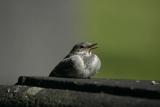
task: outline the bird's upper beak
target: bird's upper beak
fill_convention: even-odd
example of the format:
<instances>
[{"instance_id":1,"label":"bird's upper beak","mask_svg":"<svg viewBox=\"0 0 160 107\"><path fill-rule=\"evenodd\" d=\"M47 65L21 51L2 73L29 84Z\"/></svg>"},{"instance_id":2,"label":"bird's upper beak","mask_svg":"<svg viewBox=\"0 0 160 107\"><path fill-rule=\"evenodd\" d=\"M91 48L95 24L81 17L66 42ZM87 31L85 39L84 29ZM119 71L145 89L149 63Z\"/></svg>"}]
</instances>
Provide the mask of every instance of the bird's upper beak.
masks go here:
<instances>
[{"instance_id":1,"label":"bird's upper beak","mask_svg":"<svg viewBox=\"0 0 160 107\"><path fill-rule=\"evenodd\" d=\"M97 45L97 43L94 43L88 46L89 51L90 50L98 48Z\"/></svg>"}]
</instances>

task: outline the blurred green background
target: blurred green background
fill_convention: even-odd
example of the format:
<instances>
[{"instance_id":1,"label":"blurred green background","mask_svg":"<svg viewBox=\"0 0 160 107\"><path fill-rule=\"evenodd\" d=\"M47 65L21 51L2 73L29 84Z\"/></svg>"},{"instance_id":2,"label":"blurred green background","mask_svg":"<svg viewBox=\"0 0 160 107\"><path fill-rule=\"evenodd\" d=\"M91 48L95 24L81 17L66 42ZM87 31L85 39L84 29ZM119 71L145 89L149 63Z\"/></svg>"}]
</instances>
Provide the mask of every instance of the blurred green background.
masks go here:
<instances>
[{"instance_id":1,"label":"blurred green background","mask_svg":"<svg viewBox=\"0 0 160 107\"><path fill-rule=\"evenodd\" d=\"M160 0L97 0L88 0L81 2L81 6L80 13L80 17L82 22L80 26L83 32L78 35L83 35L83 39L86 40L86 37L90 41L95 41L99 43L99 48L95 51L99 56L102 62L102 66L101 71L95 76L100 78L129 79L155 79L159 80L160 78L160 28Z\"/></svg>"}]
</instances>

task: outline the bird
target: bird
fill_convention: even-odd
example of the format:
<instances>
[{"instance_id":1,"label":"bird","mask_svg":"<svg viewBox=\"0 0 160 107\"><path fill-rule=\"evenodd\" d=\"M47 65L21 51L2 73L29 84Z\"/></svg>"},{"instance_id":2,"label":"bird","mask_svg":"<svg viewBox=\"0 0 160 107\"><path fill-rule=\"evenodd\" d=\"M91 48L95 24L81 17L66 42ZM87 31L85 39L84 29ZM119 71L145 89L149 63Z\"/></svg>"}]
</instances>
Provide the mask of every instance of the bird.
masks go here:
<instances>
[{"instance_id":1,"label":"bird","mask_svg":"<svg viewBox=\"0 0 160 107\"><path fill-rule=\"evenodd\" d=\"M78 78L89 79L99 71L101 66L101 62L98 56L97 55L92 53L92 50L97 48L97 43L85 42L80 42L82 43L78 43L75 45L73 47L66 57L56 65L54 69L53 69L49 75L49 77L54 77L71 78Z\"/></svg>"}]
</instances>

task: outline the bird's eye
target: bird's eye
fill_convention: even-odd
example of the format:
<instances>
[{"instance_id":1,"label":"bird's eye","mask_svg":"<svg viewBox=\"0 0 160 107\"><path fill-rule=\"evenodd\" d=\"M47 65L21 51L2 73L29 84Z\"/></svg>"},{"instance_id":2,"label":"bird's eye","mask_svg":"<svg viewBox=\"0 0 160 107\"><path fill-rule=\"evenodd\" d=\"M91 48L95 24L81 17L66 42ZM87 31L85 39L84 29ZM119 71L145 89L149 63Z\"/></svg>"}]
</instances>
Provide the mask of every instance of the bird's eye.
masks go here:
<instances>
[{"instance_id":1,"label":"bird's eye","mask_svg":"<svg viewBox=\"0 0 160 107\"><path fill-rule=\"evenodd\" d=\"M80 48L84 48L83 44L82 46L81 44Z\"/></svg>"}]
</instances>

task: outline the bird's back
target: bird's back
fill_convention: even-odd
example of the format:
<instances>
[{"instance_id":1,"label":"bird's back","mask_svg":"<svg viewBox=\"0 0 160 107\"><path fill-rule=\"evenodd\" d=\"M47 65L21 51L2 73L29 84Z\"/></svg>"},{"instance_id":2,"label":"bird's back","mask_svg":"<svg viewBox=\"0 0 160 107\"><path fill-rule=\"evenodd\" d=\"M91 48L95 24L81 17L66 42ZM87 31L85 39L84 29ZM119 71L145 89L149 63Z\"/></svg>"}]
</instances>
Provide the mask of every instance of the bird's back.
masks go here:
<instances>
[{"instance_id":1,"label":"bird's back","mask_svg":"<svg viewBox=\"0 0 160 107\"><path fill-rule=\"evenodd\" d=\"M77 78L81 78L81 70L82 72L84 68L84 64L83 61L81 57L77 55L72 55L72 56L65 58L53 69L49 76L64 77L70 77Z\"/></svg>"}]
</instances>

